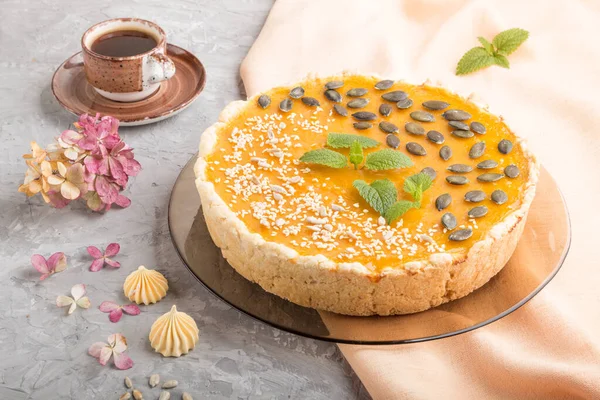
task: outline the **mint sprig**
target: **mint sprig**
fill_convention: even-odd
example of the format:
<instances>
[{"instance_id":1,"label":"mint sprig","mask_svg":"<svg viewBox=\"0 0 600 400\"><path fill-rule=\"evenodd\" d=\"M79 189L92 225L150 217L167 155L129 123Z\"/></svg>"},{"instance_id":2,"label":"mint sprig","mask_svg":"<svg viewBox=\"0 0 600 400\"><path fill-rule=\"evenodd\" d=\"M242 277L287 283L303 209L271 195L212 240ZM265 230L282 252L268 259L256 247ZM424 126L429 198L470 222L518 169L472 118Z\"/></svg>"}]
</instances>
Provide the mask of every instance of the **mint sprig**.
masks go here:
<instances>
[{"instance_id":1,"label":"mint sprig","mask_svg":"<svg viewBox=\"0 0 600 400\"><path fill-rule=\"evenodd\" d=\"M347 160L345 156L339 153L332 150L326 149L315 149L307 152L301 156L299 160L303 162L323 165L328 167L335 168L342 168L347 166Z\"/></svg>"},{"instance_id":2,"label":"mint sprig","mask_svg":"<svg viewBox=\"0 0 600 400\"><path fill-rule=\"evenodd\" d=\"M505 68L509 68L510 64L507 56L513 53L529 36L529 32L519 28L514 28L502 32L496 35L491 43L483 37L477 37L482 46L473 48L463 55L458 64L456 70L456 75L465 75L493 65L496 65Z\"/></svg>"},{"instance_id":3,"label":"mint sprig","mask_svg":"<svg viewBox=\"0 0 600 400\"><path fill-rule=\"evenodd\" d=\"M373 148L379 146L380 142L365 136L349 134L341 133L329 133L327 137L327 146L333 148L350 148L352 144L356 141L358 141L363 149L368 148Z\"/></svg>"},{"instance_id":4,"label":"mint sprig","mask_svg":"<svg viewBox=\"0 0 600 400\"><path fill-rule=\"evenodd\" d=\"M359 193L372 208L383 215L388 208L396 201L398 193L393 183L387 179L373 181L370 185L362 180L354 180L353 185L359 192Z\"/></svg>"},{"instance_id":5,"label":"mint sprig","mask_svg":"<svg viewBox=\"0 0 600 400\"><path fill-rule=\"evenodd\" d=\"M404 168L412 166L413 164L410 158L406 155L398 151L390 149L384 149L368 154L365 163L365 168L372 170L386 170L400 168Z\"/></svg>"}]
</instances>

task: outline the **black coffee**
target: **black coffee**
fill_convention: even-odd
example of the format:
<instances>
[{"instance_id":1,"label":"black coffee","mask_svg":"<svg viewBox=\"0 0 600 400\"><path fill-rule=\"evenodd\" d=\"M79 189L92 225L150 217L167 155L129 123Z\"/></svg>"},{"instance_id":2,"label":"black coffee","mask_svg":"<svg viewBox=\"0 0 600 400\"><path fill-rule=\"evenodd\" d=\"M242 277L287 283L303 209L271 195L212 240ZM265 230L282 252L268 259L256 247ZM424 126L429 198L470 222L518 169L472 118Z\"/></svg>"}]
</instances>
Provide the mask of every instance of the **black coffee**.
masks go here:
<instances>
[{"instance_id":1,"label":"black coffee","mask_svg":"<svg viewBox=\"0 0 600 400\"><path fill-rule=\"evenodd\" d=\"M99 54L112 57L125 57L132 56L144 53L156 47L157 43L153 37L144 32L133 30L121 30L107 33L98 38L91 46L92 51Z\"/></svg>"}]
</instances>

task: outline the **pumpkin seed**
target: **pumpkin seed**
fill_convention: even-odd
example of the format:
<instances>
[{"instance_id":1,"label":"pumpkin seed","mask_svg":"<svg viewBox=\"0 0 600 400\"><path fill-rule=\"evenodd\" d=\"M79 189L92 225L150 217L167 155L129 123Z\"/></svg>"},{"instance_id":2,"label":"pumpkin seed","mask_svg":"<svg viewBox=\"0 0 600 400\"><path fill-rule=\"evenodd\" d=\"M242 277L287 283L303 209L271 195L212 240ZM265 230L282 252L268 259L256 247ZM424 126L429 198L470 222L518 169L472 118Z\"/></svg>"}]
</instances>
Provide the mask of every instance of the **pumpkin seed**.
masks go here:
<instances>
[{"instance_id":1,"label":"pumpkin seed","mask_svg":"<svg viewBox=\"0 0 600 400\"><path fill-rule=\"evenodd\" d=\"M468 183L469 183L469 181L467 177L458 175L451 175L446 177L446 181L451 184L456 185L464 185Z\"/></svg>"},{"instance_id":2,"label":"pumpkin seed","mask_svg":"<svg viewBox=\"0 0 600 400\"><path fill-rule=\"evenodd\" d=\"M498 145L498 150L503 154L509 154L511 151L513 147L513 146L512 142L506 139L504 139L500 141Z\"/></svg>"},{"instance_id":3,"label":"pumpkin seed","mask_svg":"<svg viewBox=\"0 0 600 400\"><path fill-rule=\"evenodd\" d=\"M448 238L452 241L463 241L469 239L472 235L473 231L469 228L465 228L467 229L461 229L450 234Z\"/></svg>"},{"instance_id":4,"label":"pumpkin seed","mask_svg":"<svg viewBox=\"0 0 600 400\"><path fill-rule=\"evenodd\" d=\"M397 133L399 130L399 128L394 124L390 122L386 121L383 121L379 123L379 127L383 132L390 133Z\"/></svg>"},{"instance_id":5,"label":"pumpkin seed","mask_svg":"<svg viewBox=\"0 0 600 400\"><path fill-rule=\"evenodd\" d=\"M302 97L301 100L304 104L311 107L315 107L320 106L320 104L318 100L312 97Z\"/></svg>"},{"instance_id":6,"label":"pumpkin seed","mask_svg":"<svg viewBox=\"0 0 600 400\"><path fill-rule=\"evenodd\" d=\"M270 97L268 95L264 94L259 97L257 103L258 101L259 106L264 109L268 107L270 105L271 101Z\"/></svg>"},{"instance_id":7,"label":"pumpkin seed","mask_svg":"<svg viewBox=\"0 0 600 400\"><path fill-rule=\"evenodd\" d=\"M480 190L474 190L466 193L464 197L465 201L470 202L480 202L486 199L486 193Z\"/></svg>"},{"instance_id":8,"label":"pumpkin seed","mask_svg":"<svg viewBox=\"0 0 600 400\"><path fill-rule=\"evenodd\" d=\"M444 143L445 139L443 135L439 132L434 130L431 130L427 132L427 139L434 143L439 144L440 144Z\"/></svg>"},{"instance_id":9,"label":"pumpkin seed","mask_svg":"<svg viewBox=\"0 0 600 400\"><path fill-rule=\"evenodd\" d=\"M192 396L189 393L185 392L182 395L182 400L193 400Z\"/></svg>"},{"instance_id":10,"label":"pumpkin seed","mask_svg":"<svg viewBox=\"0 0 600 400\"><path fill-rule=\"evenodd\" d=\"M159 398L159 400L169 400L171 396L169 392L165 391L161 391Z\"/></svg>"},{"instance_id":11,"label":"pumpkin seed","mask_svg":"<svg viewBox=\"0 0 600 400\"><path fill-rule=\"evenodd\" d=\"M469 152L469 157L472 159L476 159L480 157L484 154L486 147L485 142L479 142L474 144L471 148Z\"/></svg>"},{"instance_id":12,"label":"pumpkin seed","mask_svg":"<svg viewBox=\"0 0 600 400\"><path fill-rule=\"evenodd\" d=\"M431 167L425 167L419 172L429 175L433 181L437 176L437 174L435 170Z\"/></svg>"},{"instance_id":13,"label":"pumpkin seed","mask_svg":"<svg viewBox=\"0 0 600 400\"><path fill-rule=\"evenodd\" d=\"M408 94L407 93L403 91L398 90L396 91L388 92L383 94L381 97L385 100L393 102L398 102L402 100L404 100L408 98Z\"/></svg>"},{"instance_id":14,"label":"pumpkin seed","mask_svg":"<svg viewBox=\"0 0 600 400\"><path fill-rule=\"evenodd\" d=\"M282 112L289 112L292 108L292 100L288 98L286 98L280 102L279 107Z\"/></svg>"},{"instance_id":15,"label":"pumpkin seed","mask_svg":"<svg viewBox=\"0 0 600 400\"><path fill-rule=\"evenodd\" d=\"M352 97L359 97L364 95L368 93L368 90L364 88L352 88L354 89L350 89L347 93L347 96Z\"/></svg>"},{"instance_id":16,"label":"pumpkin seed","mask_svg":"<svg viewBox=\"0 0 600 400\"><path fill-rule=\"evenodd\" d=\"M405 130L409 133L416 135L423 135L425 134L425 130L420 124L413 122L407 122L405 125Z\"/></svg>"},{"instance_id":17,"label":"pumpkin seed","mask_svg":"<svg viewBox=\"0 0 600 400\"><path fill-rule=\"evenodd\" d=\"M498 189L491 193L491 198L493 202L499 205L504 204L507 200L508 202L508 197L506 193L503 191L499 189Z\"/></svg>"},{"instance_id":18,"label":"pumpkin seed","mask_svg":"<svg viewBox=\"0 0 600 400\"><path fill-rule=\"evenodd\" d=\"M495 160L487 159L489 160L485 160L477 164L477 168L482 169L492 169L498 166L498 162L495 161Z\"/></svg>"},{"instance_id":19,"label":"pumpkin seed","mask_svg":"<svg viewBox=\"0 0 600 400\"><path fill-rule=\"evenodd\" d=\"M132 393L135 400L143 400L143 394L139 391L140 390L134 389Z\"/></svg>"},{"instance_id":20,"label":"pumpkin seed","mask_svg":"<svg viewBox=\"0 0 600 400\"><path fill-rule=\"evenodd\" d=\"M394 83L394 81L392 80L384 80L380 81L375 84L375 88L379 90L386 90L392 87Z\"/></svg>"},{"instance_id":21,"label":"pumpkin seed","mask_svg":"<svg viewBox=\"0 0 600 400\"><path fill-rule=\"evenodd\" d=\"M388 134L386 137L386 144L390 147L395 149L399 147L400 143L400 139L395 135L391 134Z\"/></svg>"},{"instance_id":22,"label":"pumpkin seed","mask_svg":"<svg viewBox=\"0 0 600 400\"><path fill-rule=\"evenodd\" d=\"M410 142L406 144L406 150L410 153L414 155L421 156L425 156L427 153L425 149L419 144L414 142Z\"/></svg>"},{"instance_id":23,"label":"pumpkin seed","mask_svg":"<svg viewBox=\"0 0 600 400\"><path fill-rule=\"evenodd\" d=\"M415 120L417 121L424 122L431 122L435 121L435 119L434 115L428 112L424 111L415 111L410 113L410 117Z\"/></svg>"},{"instance_id":24,"label":"pumpkin seed","mask_svg":"<svg viewBox=\"0 0 600 400\"><path fill-rule=\"evenodd\" d=\"M292 89L289 94L290 97L296 99L301 98L305 93L304 89L301 87L296 87Z\"/></svg>"},{"instance_id":25,"label":"pumpkin seed","mask_svg":"<svg viewBox=\"0 0 600 400\"><path fill-rule=\"evenodd\" d=\"M470 166L465 164L454 164L450 166L446 169L454 173L467 173L472 171L474 169Z\"/></svg>"},{"instance_id":26,"label":"pumpkin seed","mask_svg":"<svg viewBox=\"0 0 600 400\"><path fill-rule=\"evenodd\" d=\"M331 81L326 83L325 86L326 89L337 89L343 86L345 82L337 80L339 81Z\"/></svg>"},{"instance_id":27,"label":"pumpkin seed","mask_svg":"<svg viewBox=\"0 0 600 400\"><path fill-rule=\"evenodd\" d=\"M352 115L355 119L363 121L369 121L374 120L378 117L374 113L365 111L361 111L357 112L352 114Z\"/></svg>"},{"instance_id":28,"label":"pumpkin seed","mask_svg":"<svg viewBox=\"0 0 600 400\"><path fill-rule=\"evenodd\" d=\"M455 229L457 225L457 221L455 216L452 213L448 212L443 215L441 219L442 224L446 229L451 230Z\"/></svg>"},{"instance_id":29,"label":"pumpkin seed","mask_svg":"<svg viewBox=\"0 0 600 400\"><path fill-rule=\"evenodd\" d=\"M482 123L475 121L470 123L470 130L478 134L485 134L486 132L486 128Z\"/></svg>"},{"instance_id":30,"label":"pumpkin seed","mask_svg":"<svg viewBox=\"0 0 600 400\"><path fill-rule=\"evenodd\" d=\"M127 400L131 399L131 394L128 392L127 392L123 394L119 397L119 400Z\"/></svg>"},{"instance_id":31,"label":"pumpkin seed","mask_svg":"<svg viewBox=\"0 0 600 400\"><path fill-rule=\"evenodd\" d=\"M449 160L452 156L452 150L449 146L445 145L440 149L439 153L440 157L445 161Z\"/></svg>"},{"instance_id":32,"label":"pumpkin seed","mask_svg":"<svg viewBox=\"0 0 600 400\"><path fill-rule=\"evenodd\" d=\"M411 108L414 103L412 99L408 98L404 100L402 100L397 102L396 105L398 109L406 109Z\"/></svg>"},{"instance_id":33,"label":"pumpkin seed","mask_svg":"<svg viewBox=\"0 0 600 400\"><path fill-rule=\"evenodd\" d=\"M342 97L340 93L333 89L328 89L330 90L325 91L324 95L328 100L339 103L340 102L342 101Z\"/></svg>"},{"instance_id":34,"label":"pumpkin seed","mask_svg":"<svg viewBox=\"0 0 600 400\"><path fill-rule=\"evenodd\" d=\"M520 172L519 168L515 165L513 164L511 164L506 167L505 166L504 173L505 175L510 178L516 178L518 175L519 177Z\"/></svg>"},{"instance_id":35,"label":"pumpkin seed","mask_svg":"<svg viewBox=\"0 0 600 400\"><path fill-rule=\"evenodd\" d=\"M448 125L453 128L460 130L468 131L470 126L465 123L460 121L449 121Z\"/></svg>"},{"instance_id":36,"label":"pumpkin seed","mask_svg":"<svg viewBox=\"0 0 600 400\"><path fill-rule=\"evenodd\" d=\"M424 107L431 110L442 110L448 107L449 103L443 101L435 100L429 100L431 101L426 101L422 103L423 107Z\"/></svg>"},{"instance_id":37,"label":"pumpkin seed","mask_svg":"<svg viewBox=\"0 0 600 400\"><path fill-rule=\"evenodd\" d=\"M342 106L338 104L334 104L333 108L336 113L341 116L345 117L348 115L348 111Z\"/></svg>"},{"instance_id":38,"label":"pumpkin seed","mask_svg":"<svg viewBox=\"0 0 600 400\"><path fill-rule=\"evenodd\" d=\"M385 104L381 104L379 108L379 112L381 115L386 117L390 115L392 111L392 107L388 104L384 103Z\"/></svg>"},{"instance_id":39,"label":"pumpkin seed","mask_svg":"<svg viewBox=\"0 0 600 400\"><path fill-rule=\"evenodd\" d=\"M373 126L371 123L364 121L360 121L362 122L357 122L353 123L353 125L356 129L360 130L364 130L369 129Z\"/></svg>"},{"instance_id":40,"label":"pumpkin seed","mask_svg":"<svg viewBox=\"0 0 600 400\"><path fill-rule=\"evenodd\" d=\"M367 98L358 98L348 102L347 105L350 108L362 108L366 106L369 102L369 99Z\"/></svg>"},{"instance_id":41,"label":"pumpkin seed","mask_svg":"<svg viewBox=\"0 0 600 400\"><path fill-rule=\"evenodd\" d=\"M467 112L462 110L456 109L446 110L443 114L442 112L442 117L449 121L463 121L471 118L473 116Z\"/></svg>"},{"instance_id":42,"label":"pumpkin seed","mask_svg":"<svg viewBox=\"0 0 600 400\"><path fill-rule=\"evenodd\" d=\"M459 130L455 130L451 132L452 135L459 138L470 138L474 136L474 133L470 132L472 131Z\"/></svg>"},{"instance_id":43,"label":"pumpkin seed","mask_svg":"<svg viewBox=\"0 0 600 400\"><path fill-rule=\"evenodd\" d=\"M468 216L471 218L479 218L485 216L488 212L488 208L485 206L477 206L468 211Z\"/></svg>"},{"instance_id":44,"label":"pumpkin seed","mask_svg":"<svg viewBox=\"0 0 600 400\"><path fill-rule=\"evenodd\" d=\"M448 192L437 197L435 203L437 210L440 211L446 208L451 204L452 200L451 196Z\"/></svg>"},{"instance_id":45,"label":"pumpkin seed","mask_svg":"<svg viewBox=\"0 0 600 400\"><path fill-rule=\"evenodd\" d=\"M169 380L165 382L164 382L162 386L163 389L170 389L175 387L178 385L178 381L176 380Z\"/></svg>"},{"instance_id":46,"label":"pumpkin seed","mask_svg":"<svg viewBox=\"0 0 600 400\"><path fill-rule=\"evenodd\" d=\"M154 374L150 376L149 381L149 385L152 389L153 388L159 384L160 378L158 374Z\"/></svg>"},{"instance_id":47,"label":"pumpkin seed","mask_svg":"<svg viewBox=\"0 0 600 400\"><path fill-rule=\"evenodd\" d=\"M478 181L483 182L495 182L503 178L504 176L503 174L493 173L486 173L479 175L477 178Z\"/></svg>"}]
</instances>

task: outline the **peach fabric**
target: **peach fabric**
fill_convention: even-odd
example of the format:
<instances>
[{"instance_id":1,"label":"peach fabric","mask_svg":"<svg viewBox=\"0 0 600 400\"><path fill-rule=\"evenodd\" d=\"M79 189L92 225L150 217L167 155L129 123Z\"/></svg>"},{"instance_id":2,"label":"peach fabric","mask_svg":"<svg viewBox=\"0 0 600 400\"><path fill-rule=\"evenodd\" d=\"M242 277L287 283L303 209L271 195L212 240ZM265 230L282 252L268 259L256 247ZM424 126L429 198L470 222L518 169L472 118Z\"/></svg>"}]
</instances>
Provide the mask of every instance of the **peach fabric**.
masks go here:
<instances>
[{"instance_id":1,"label":"peach fabric","mask_svg":"<svg viewBox=\"0 0 600 400\"><path fill-rule=\"evenodd\" d=\"M561 187L570 210L573 234L571 250L562 269L551 283L529 303L504 319L470 333L433 342L389 347L339 346L374 399L413 399L600 398L600 245L598 236L600 218L600 5L598 1L448 0L312 0L277 0L263 29L240 68L248 96L268 88L301 79L309 73L328 75L348 70L419 82L429 77L465 95L474 91L495 110L501 110L517 133L529 139L531 147ZM531 38L510 57L511 70L495 67L464 77L454 76L455 66L464 52L477 44L476 36L491 38L497 33L514 26L531 31Z\"/></svg>"}]
</instances>

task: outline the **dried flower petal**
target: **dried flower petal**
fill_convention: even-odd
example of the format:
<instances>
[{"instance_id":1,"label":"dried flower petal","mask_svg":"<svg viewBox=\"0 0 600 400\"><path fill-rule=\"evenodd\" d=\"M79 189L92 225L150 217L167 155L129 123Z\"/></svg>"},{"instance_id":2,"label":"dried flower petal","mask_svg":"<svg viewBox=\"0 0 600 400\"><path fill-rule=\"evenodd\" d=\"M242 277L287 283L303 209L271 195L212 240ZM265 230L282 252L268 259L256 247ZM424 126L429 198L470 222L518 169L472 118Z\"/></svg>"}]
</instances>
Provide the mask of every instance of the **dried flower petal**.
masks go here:
<instances>
[{"instance_id":1,"label":"dried flower petal","mask_svg":"<svg viewBox=\"0 0 600 400\"><path fill-rule=\"evenodd\" d=\"M104 255L102 253L97 247L93 246L88 246L87 248L87 252L94 258L100 258Z\"/></svg>"},{"instance_id":2,"label":"dried flower petal","mask_svg":"<svg viewBox=\"0 0 600 400\"><path fill-rule=\"evenodd\" d=\"M122 370L131 368L133 366L133 362L129 356L124 353L127 348L126 338L120 334L114 334L109 336L108 340L108 344L99 342L92 344L88 350L88 354L98 359L101 365L106 365L112 355L114 357L114 363L117 368Z\"/></svg>"},{"instance_id":3,"label":"dried flower petal","mask_svg":"<svg viewBox=\"0 0 600 400\"><path fill-rule=\"evenodd\" d=\"M122 308L120 306L118 309L114 310L109 313L109 320L114 323L118 322L121 318L123 314Z\"/></svg>"},{"instance_id":4,"label":"dried flower petal","mask_svg":"<svg viewBox=\"0 0 600 400\"><path fill-rule=\"evenodd\" d=\"M69 306L68 314L72 314L78 306L85 309L89 308L91 304L88 297L84 296L85 294L85 285L81 284L75 284L71 289L72 297L64 296L58 296L55 304L59 307L64 307Z\"/></svg>"},{"instance_id":5,"label":"dried flower petal","mask_svg":"<svg viewBox=\"0 0 600 400\"><path fill-rule=\"evenodd\" d=\"M107 313L117 309L121 307L116 303L109 301L105 301L100 304L99 309L102 312Z\"/></svg>"},{"instance_id":6,"label":"dried flower petal","mask_svg":"<svg viewBox=\"0 0 600 400\"><path fill-rule=\"evenodd\" d=\"M120 250L120 245L117 243L110 243L106 248L104 256L108 257L112 257L118 254Z\"/></svg>"},{"instance_id":7,"label":"dried flower petal","mask_svg":"<svg viewBox=\"0 0 600 400\"><path fill-rule=\"evenodd\" d=\"M141 312L140 308L137 305L133 304L129 304L131 305L126 305L122 306L124 312L130 315L139 315Z\"/></svg>"},{"instance_id":8,"label":"dried flower petal","mask_svg":"<svg viewBox=\"0 0 600 400\"><path fill-rule=\"evenodd\" d=\"M114 268L120 267L120 263L109 258L109 256L113 256L117 255L120 250L120 245L117 243L112 243L107 246L104 255L100 250L94 246L90 246L86 249L90 255L95 258L90 267L90 271L95 272L99 271L103 267L104 263Z\"/></svg>"},{"instance_id":9,"label":"dried flower petal","mask_svg":"<svg viewBox=\"0 0 600 400\"><path fill-rule=\"evenodd\" d=\"M86 292L85 285L83 284L77 284L73 286L71 290L71 294L74 300L76 301L80 299L84 296Z\"/></svg>"},{"instance_id":10,"label":"dried flower petal","mask_svg":"<svg viewBox=\"0 0 600 400\"><path fill-rule=\"evenodd\" d=\"M140 308L133 304L122 306L110 301L106 301L101 304L99 308L101 312L109 313L109 320L114 323L120 320L124 312L130 315L137 315L141 313Z\"/></svg>"},{"instance_id":11,"label":"dried flower petal","mask_svg":"<svg viewBox=\"0 0 600 400\"><path fill-rule=\"evenodd\" d=\"M31 258L31 262L34 267L41 273L40 280L44 280L50 275L55 273L60 272L67 268L67 264L66 257L63 252L58 252L51 255L47 261L43 256L38 254L34 254Z\"/></svg>"}]
</instances>

